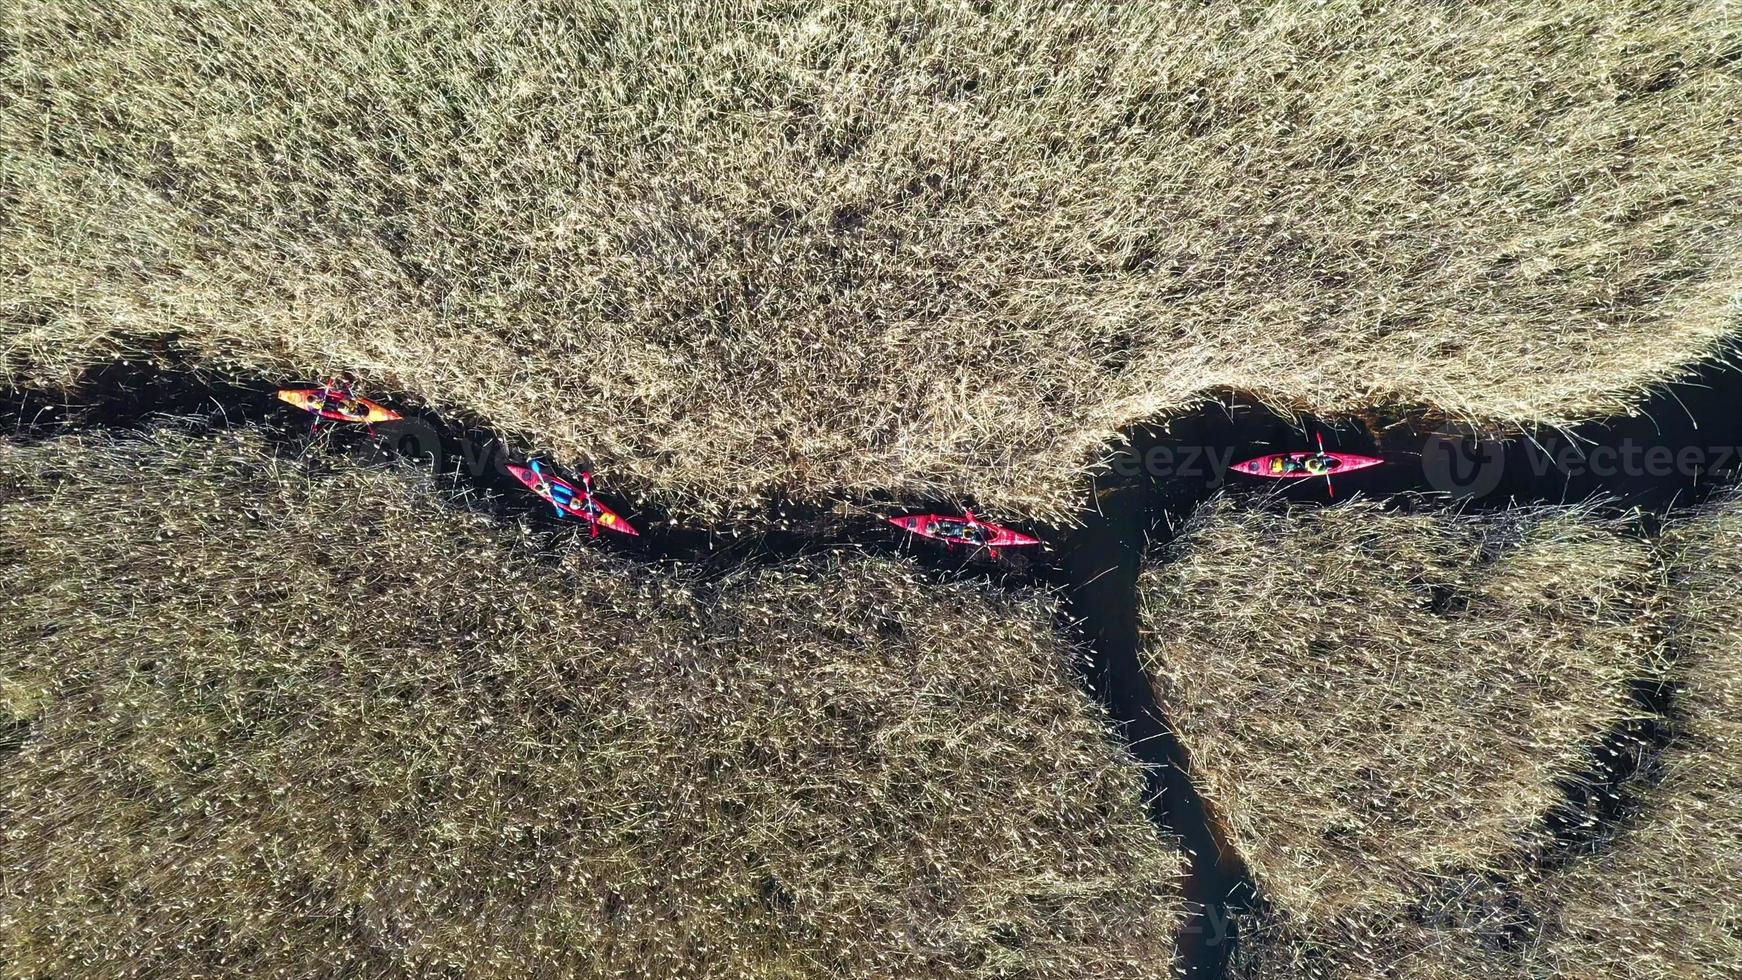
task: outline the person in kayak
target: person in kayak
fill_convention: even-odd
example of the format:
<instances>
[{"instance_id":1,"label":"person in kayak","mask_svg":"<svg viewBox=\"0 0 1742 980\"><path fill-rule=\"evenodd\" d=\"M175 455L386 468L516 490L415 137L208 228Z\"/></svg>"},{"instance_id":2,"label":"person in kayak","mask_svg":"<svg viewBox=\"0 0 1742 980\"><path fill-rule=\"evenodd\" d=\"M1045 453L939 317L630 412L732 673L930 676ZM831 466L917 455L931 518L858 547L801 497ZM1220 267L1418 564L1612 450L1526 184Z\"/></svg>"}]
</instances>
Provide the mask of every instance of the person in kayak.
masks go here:
<instances>
[{"instance_id":1,"label":"person in kayak","mask_svg":"<svg viewBox=\"0 0 1742 980\"><path fill-rule=\"evenodd\" d=\"M613 519L606 517L604 509L592 495L590 474L582 475L584 491L578 493L572 488L547 477L539 464L535 461L531 467L536 479L531 488L534 492L548 499L560 509L578 509L594 522L603 520L607 523L614 523Z\"/></svg>"},{"instance_id":2,"label":"person in kayak","mask_svg":"<svg viewBox=\"0 0 1742 980\"><path fill-rule=\"evenodd\" d=\"M1325 475L1340 465L1339 461L1325 453L1311 454L1286 454L1272 462L1271 472L1280 475L1289 475L1303 473L1314 475Z\"/></svg>"},{"instance_id":3,"label":"person in kayak","mask_svg":"<svg viewBox=\"0 0 1742 980\"><path fill-rule=\"evenodd\" d=\"M327 382L322 385L319 394L321 400L317 410L339 413L351 418L366 418L369 410L355 395L345 382Z\"/></svg>"},{"instance_id":4,"label":"person in kayak","mask_svg":"<svg viewBox=\"0 0 1742 980\"><path fill-rule=\"evenodd\" d=\"M981 524L952 521L950 522L940 522L936 527L934 533L943 538L968 544L983 545L990 541L991 533Z\"/></svg>"},{"instance_id":5,"label":"person in kayak","mask_svg":"<svg viewBox=\"0 0 1742 980\"><path fill-rule=\"evenodd\" d=\"M594 520L599 519L604 510L599 506L590 493L581 497L577 506L590 518Z\"/></svg>"},{"instance_id":6,"label":"person in kayak","mask_svg":"<svg viewBox=\"0 0 1742 980\"><path fill-rule=\"evenodd\" d=\"M534 481L529 485L532 491L550 501L560 509L572 496L565 486L555 483L552 478L548 477L540 464L537 460L532 460L530 468L534 476Z\"/></svg>"},{"instance_id":7,"label":"person in kayak","mask_svg":"<svg viewBox=\"0 0 1742 980\"><path fill-rule=\"evenodd\" d=\"M564 509L580 509L596 516L599 510L589 494L578 494L572 487L547 480L541 482L553 503Z\"/></svg>"}]
</instances>

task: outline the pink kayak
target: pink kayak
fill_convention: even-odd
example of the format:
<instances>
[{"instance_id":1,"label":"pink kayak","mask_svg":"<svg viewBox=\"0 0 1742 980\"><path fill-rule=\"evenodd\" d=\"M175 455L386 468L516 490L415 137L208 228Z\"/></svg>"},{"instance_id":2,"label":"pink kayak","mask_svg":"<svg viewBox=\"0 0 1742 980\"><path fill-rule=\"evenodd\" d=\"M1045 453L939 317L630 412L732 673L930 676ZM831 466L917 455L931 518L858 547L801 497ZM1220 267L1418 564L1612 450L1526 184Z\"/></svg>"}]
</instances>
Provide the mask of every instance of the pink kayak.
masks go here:
<instances>
[{"instance_id":1,"label":"pink kayak","mask_svg":"<svg viewBox=\"0 0 1742 980\"><path fill-rule=\"evenodd\" d=\"M980 520L970 511L963 517L933 514L904 516L886 519L889 523L915 534L954 545L962 545L992 549L1004 547L1032 546L1041 544L1039 539L990 522Z\"/></svg>"},{"instance_id":2,"label":"pink kayak","mask_svg":"<svg viewBox=\"0 0 1742 980\"><path fill-rule=\"evenodd\" d=\"M1270 454L1245 461L1232 466L1235 471L1255 476L1284 479L1293 479L1339 475L1379 465L1386 461L1379 458L1349 453L1321 451L1315 452L1297 452Z\"/></svg>"},{"instance_id":3,"label":"pink kayak","mask_svg":"<svg viewBox=\"0 0 1742 980\"><path fill-rule=\"evenodd\" d=\"M625 519L597 500L592 491L590 474L582 474L582 487L578 488L567 481L546 472L536 460L529 466L509 465L508 469L512 475L530 490L552 504L559 514L566 514L588 521L596 537L600 528L638 537L640 533Z\"/></svg>"}]
</instances>

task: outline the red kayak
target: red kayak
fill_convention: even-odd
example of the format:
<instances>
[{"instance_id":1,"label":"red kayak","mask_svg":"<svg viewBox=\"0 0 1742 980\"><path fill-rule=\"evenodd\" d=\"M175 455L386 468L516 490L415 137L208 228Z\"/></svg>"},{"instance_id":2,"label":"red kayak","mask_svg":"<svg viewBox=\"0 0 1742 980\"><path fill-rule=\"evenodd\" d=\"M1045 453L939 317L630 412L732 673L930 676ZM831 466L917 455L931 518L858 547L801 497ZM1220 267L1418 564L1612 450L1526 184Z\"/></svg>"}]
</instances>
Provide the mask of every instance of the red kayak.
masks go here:
<instances>
[{"instance_id":1,"label":"red kayak","mask_svg":"<svg viewBox=\"0 0 1742 980\"><path fill-rule=\"evenodd\" d=\"M1040 540L993 523L980 520L971 511L960 517L934 514L905 516L886 519L889 523L915 534L943 542L952 546L960 545L986 548L995 555L997 548L1040 545Z\"/></svg>"},{"instance_id":2,"label":"red kayak","mask_svg":"<svg viewBox=\"0 0 1742 980\"><path fill-rule=\"evenodd\" d=\"M290 388L277 390L276 396L280 400L326 420L368 424L400 420L403 415L369 399L358 396L346 386L334 384L311 388Z\"/></svg>"},{"instance_id":3,"label":"red kayak","mask_svg":"<svg viewBox=\"0 0 1742 980\"><path fill-rule=\"evenodd\" d=\"M1324 477L1352 472L1382 464L1384 459L1349 453L1317 451L1270 454L1233 465L1235 471L1255 476L1285 479Z\"/></svg>"},{"instance_id":4,"label":"red kayak","mask_svg":"<svg viewBox=\"0 0 1742 980\"><path fill-rule=\"evenodd\" d=\"M625 519L597 500L592 490L590 473L582 473L582 487L578 488L568 482L545 471L537 461L532 461L530 466L509 465L508 469L523 485L552 504L559 514L566 514L587 521L591 526L593 535L597 536L601 528L632 536L639 536L639 532Z\"/></svg>"}]
</instances>

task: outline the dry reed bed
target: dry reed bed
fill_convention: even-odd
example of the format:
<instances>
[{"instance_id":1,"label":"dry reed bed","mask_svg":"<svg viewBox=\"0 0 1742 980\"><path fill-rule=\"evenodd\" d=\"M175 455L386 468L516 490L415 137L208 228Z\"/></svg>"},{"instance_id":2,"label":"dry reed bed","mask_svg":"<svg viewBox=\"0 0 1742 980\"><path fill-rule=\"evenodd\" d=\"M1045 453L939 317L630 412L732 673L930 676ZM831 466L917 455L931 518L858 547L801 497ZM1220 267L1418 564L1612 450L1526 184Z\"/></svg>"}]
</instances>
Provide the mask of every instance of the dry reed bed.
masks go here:
<instances>
[{"instance_id":1,"label":"dry reed bed","mask_svg":"<svg viewBox=\"0 0 1742 980\"><path fill-rule=\"evenodd\" d=\"M1578 510L1528 509L1493 515L1388 512L1376 503L1356 502L1320 509L1240 509L1224 500L1207 506L1172 545L1177 560L1146 569L1141 590L1145 656L1160 702L1188 747L1202 789L1224 811L1231 840L1243 853L1262 892L1289 923L1337 929L1350 919L1402 912L1455 876L1508 869L1521 851L1548 844L1543 816L1562 796L1556 785L1587 767L1589 746L1631 711L1627 681L1662 669L1659 563L1649 546Z\"/></svg>"},{"instance_id":2,"label":"dry reed bed","mask_svg":"<svg viewBox=\"0 0 1742 980\"><path fill-rule=\"evenodd\" d=\"M1677 688L1672 707L1675 735L1667 748L1634 776L1626 792L1636 801L1611 832L1551 865L1518 862L1489 876L1461 875L1437 882L1405 912L1379 905L1356 910L1335 922L1302 921L1298 908L1280 907L1245 933L1234 976L1249 980L1674 980L1742 977L1742 721L1742 534L1742 503L1734 498L1670 529L1658 550L1669 574L1657 588L1673 661L1662 668ZM1274 764L1325 767L1323 760L1292 758L1278 745ZM1302 663L1300 669L1322 679L1324 672ZM1611 618L1613 606L1593 620ZM1465 737L1448 727L1447 738Z\"/></svg>"},{"instance_id":3,"label":"dry reed bed","mask_svg":"<svg viewBox=\"0 0 1742 980\"><path fill-rule=\"evenodd\" d=\"M412 473L344 468L326 473L272 456L247 433L192 439L163 431L142 439L71 438L29 447L0 445L0 920L8 976L228 975L785 977L1168 976L1178 915L1178 850L1146 821L1139 777L1066 672L1074 652L1055 635L1050 600L967 584L928 584L905 562L840 556L741 572L707 585L575 545L539 556L484 518L444 506Z\"/></svg>"},{"instance_id":4,"label":"dry reed bed","mask_svg":"<svg viewBox=\"0 0 1742 980\"><path fill-rule=\"evenodd\" d=\"M1734 180L1742 26L1721 4L1568 0L1508 6L1281 2L1267 6L956 4L855 0L817 8L758 2L351 5L295 0L185 10L138 2L14 0L5 19L1 70L0 367L50 381L172 333L208 363L285 376L343 369L530 434L566 457L592 456L689 508L712 511L775 489L810 497L874 490L972 495L1003 509L1057 517L1082 500L1081 475L1113 432L1228 387L1330 414L1401 403L1492 423L1558 422L1619 411L1735 334L1742 185Z\"/></svg>"},{"instance_id":5,"label":"dry reed bed","mask_svg":"<svg viewBox=\"0 0 1742 980\"><path fill-rule=\"evenodd\" d=\"M1544 907L1544 939L1526 960L1529 974L1596 980L1742 979L1742 501L1733 499L1670 533L1669 543L1675 563L1680 695L1674 704L1679 735L1666 756L1660 782L1649 790L1643 813L1608 848L1572 866L1564 875L1547 875L1530 890L1531 902Z\"/></svg>"}]
</instances>

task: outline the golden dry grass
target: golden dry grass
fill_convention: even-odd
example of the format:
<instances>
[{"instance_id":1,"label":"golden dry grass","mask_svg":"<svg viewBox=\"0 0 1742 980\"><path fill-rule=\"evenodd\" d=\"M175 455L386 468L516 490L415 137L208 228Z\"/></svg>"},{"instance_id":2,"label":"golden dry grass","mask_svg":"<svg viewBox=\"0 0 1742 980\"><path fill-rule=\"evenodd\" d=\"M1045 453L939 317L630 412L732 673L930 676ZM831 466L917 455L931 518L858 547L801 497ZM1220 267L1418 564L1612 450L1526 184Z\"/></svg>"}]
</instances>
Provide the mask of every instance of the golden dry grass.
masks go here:
<instances>
[{"instance_id":1,"label":"golden dry grass","mask_svg":"<svg viewBox=\"0 0 1742 980\"><path fill-rule=\"evenodd\" d=\"M843 2L822 6L743 2L354 4L305 0L180 7L108 0L9 0L0 73L1 364L8 373L52 379L173 332L204 362L278 376L348 369L451 409L467 409L705 511L776 489L808 497L869 491L970 494L1002 509L1060 516L1081 500L1081 475L1117 428L1181 409L1223 385L1324 413L1403 403L1494 423L1569 420L1626 409L1646 387L1715 352L1737 330L1739 18L1723 5L1680 0L1564 0L1517 5L1282 2L1261 7Z\"/></svg>"},{"instance_id":2,"label":"golden dry grass","mask_svg":"<svg viewBox=\"0 0 1742 980\"><path fill-rule=\"evenodd\" d=\"M1177 560L1147 568L1142 580L1144 655L1162 704L1191 753L1200 787L1224 811L1231 839L1283 920L1308 928L1342 926L1345 919L1397 915L1451 877L1507 868L1546 837L1543 816L1562 795L1555 784L1580 772L1597 737L1631 711L1626 682L1661 670L1660 571L1651 547L1578 510L1532 509L1493 515L1388 512L1375 503L1355 502L1321 509L1241 510L1222 501L1196 516L1174 546Z\"/></svg>"},{"instance_id":3,"label":"golden dry grass","mask_svg":"<svg viewBox=\"0 0 1742 980\"><path fill-rule=\"evenodd\" d=\"M1274 916L1243 938L1244 958L1236 975L1247 980L1729 980L1742 976L1742 580L1742 503L1732 497L1698 518L1673 527L1664 543L1670 566L1668 619L1678 654L1670 672L1679 687L1673 705L1675 733L1661 760L1646 769L1653 783L1635 788L1640 807L1622 821L1613 837L1575 855L1564 866L1516 869L1492 887L1456 896L1425 921L1392 917L1387 910L1315 933ZM1512 942L1496 944L1494 925L1508 922L1521 928Z\"/></svg>"},{"instance_id":4,"label":"golden dry grass","mask_svg":"<svg viewBox=\"0 0 1742 980\"><path fill-rule=\"evenodd\" d=\"M1678 736L1666 758L1662 782L1651 790L1644 813L1609 848L1538 884L1535 901L1554 909L1533 967L1561 977L1601 980L1712 980L1742 978L1742 502L1734 499L1672 533L1672 542L1678 566L1677 617L1685 650L1677 671L1683 686L1676 704Z\"/></svg>"},{"instance_id":5,"label":"golden dry grass","mask_svg":"<svg viewBox=\"0 0 1742 980\"><path fill-rule=\"evenodd\" d=\"M72 438L29 447L0 445L0 735L13 738L0 753L0 934L5 976L964 977L1168 976L1179 910L1177 847L1146 822L1139 776L1070 679L1049 600L966 584L928 584L905 562L842 556L739 572L716 584L695 583L577 545L539 557L489 520L444 506L411 474L344 467L325 473L268 455L251 435Z\"/></svg>"}]
</instances>

